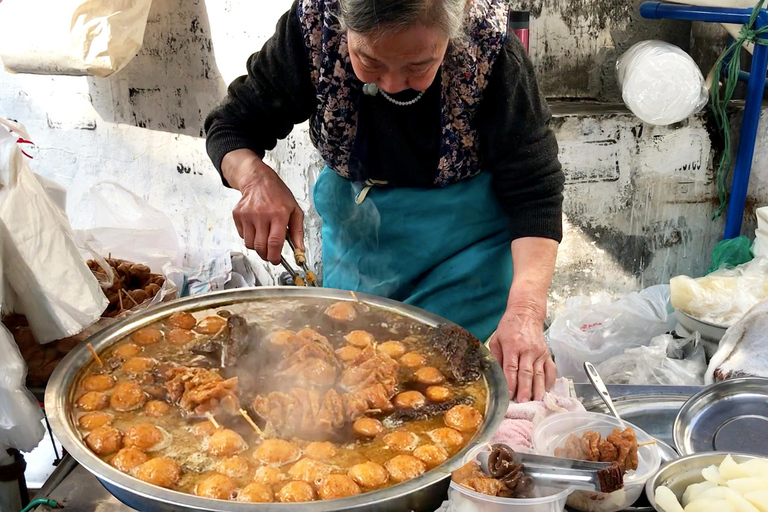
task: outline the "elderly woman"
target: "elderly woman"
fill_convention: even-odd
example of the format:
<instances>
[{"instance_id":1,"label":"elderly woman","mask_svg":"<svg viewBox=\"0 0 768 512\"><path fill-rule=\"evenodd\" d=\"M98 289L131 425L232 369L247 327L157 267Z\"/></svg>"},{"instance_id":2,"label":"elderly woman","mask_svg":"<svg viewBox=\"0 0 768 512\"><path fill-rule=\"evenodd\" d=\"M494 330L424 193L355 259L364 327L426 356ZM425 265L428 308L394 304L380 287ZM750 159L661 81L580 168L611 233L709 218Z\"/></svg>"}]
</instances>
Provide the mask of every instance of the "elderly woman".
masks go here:
<instances>
[{"instance_id":1,"label":"elderly woman","mask_svg":"<svg viewBox=\"0 0 768 512\"><path fill-rule=\"evenodd\" d=\"M540 399L554 381L556 370L542 333L547 294L562 232L561 217L563 179L547 106L540 95L531 64L520 42L507 31L508 8L504 0L297 0L279 22L275 34L247 61L248 74L232 82L227 99L206 119L207 149L225 184L243 193L234 211L235 224L245 243L263 258L277 265L288 228L295 243L303 249L303 213L288 188L262 157L297 124L309 119L311 139L326 164L315 185L314 202L322 221L324 286L380 295L409 303L454 321L483 340L494 333L490 348L503 366L512 396L519 400Z\"/></svg>"}]
</instances>

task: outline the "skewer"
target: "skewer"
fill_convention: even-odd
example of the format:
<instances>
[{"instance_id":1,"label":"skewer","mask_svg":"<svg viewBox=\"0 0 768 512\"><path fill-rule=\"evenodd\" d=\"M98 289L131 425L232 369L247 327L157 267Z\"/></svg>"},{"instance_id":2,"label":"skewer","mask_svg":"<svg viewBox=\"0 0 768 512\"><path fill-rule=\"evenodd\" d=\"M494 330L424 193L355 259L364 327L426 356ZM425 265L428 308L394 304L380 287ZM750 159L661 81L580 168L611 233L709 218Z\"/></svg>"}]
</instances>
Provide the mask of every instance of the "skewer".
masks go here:
<instances>
[{"instance_id":1,"label":"skewer","mask_svg":"<svg viewBox=\"0 0 768 512\"><path fill-rule=\"evenodd\" d=\"M119 304L120 308L120 312L124 311L125 308L124 307L122 297L122 289L121 287L118 291Z\"/></svg>"},{"instance_id":2,"label":"skewer","mask_svg":"<svg viewBox=\"0 0 768 512\"><path fill-rule=\"evenodd\" d=\"M264 433L252 419L247 412L247 411L241 408L239 412L255 431L260 438L264 438Z\"/></svg>"},{"instance_id":3,"label":"skewer","mask_svg":"<svg viewBox=\"0 0 768 512\"><path fill-rule=\"evenodd\" d=\"M91 343L87 343L87 347L88 349L91 353L96 363L99 367L103 367L104 366L102 361L93 347Z\"/></svg>"},{"instance_id":4,"label":"skewer","mask_svg":"<svg viewBox=\"0 0 768 512\"><path fill-rule=\"evenodd\" d=\"M290 232L286 232L286 241L288 242L289 246L294 253L294 257L296 264L300 266L304 272L306 277L306 285L316 287L317 285L317 280L315 275L308 267L305 252L298 248L296 246L290 236Z\"/></svg>"},{"instance_id":5,"label":"skewer","mask_svg":"<svg viewBox=\"0 0 768 512\"><path fill-rule=\"evenodd\" d=\"M656 438L651 440L643 443L639 443L638 446L639 447L653 445L657 444Z\"/></svg>"},{"instance_id":6,"label":"skewer","mask_svg":"<svg viewBox=\"0 0 768 512\"><path fill-rule=\"evenodd\" d=\"M130 299L133 303L135 307L138 307L139 305L131 295L130 293L126 292L125 293L126 297Z\"/></svg>"},{"instance_id":7,"label":"skewer","mask_svg":"<svg viewBox=\"0 0 768 512\"><path fill-rule=\"evenodd\" d=\"M205 414L206 418L212 423L217 430L219 430L222 428L213 415L209 410Z\"/></svg>"},{"instance_id":8,"label":"skewer","mask_svg":"<svg viewBox=\"0 0 768 512\"><path fill-rule=\"evenodd\" d=\"M355 292L353 291L349 291L349 293L354 301L356 302L360 302Z\"/></svg>"}]
</instances>

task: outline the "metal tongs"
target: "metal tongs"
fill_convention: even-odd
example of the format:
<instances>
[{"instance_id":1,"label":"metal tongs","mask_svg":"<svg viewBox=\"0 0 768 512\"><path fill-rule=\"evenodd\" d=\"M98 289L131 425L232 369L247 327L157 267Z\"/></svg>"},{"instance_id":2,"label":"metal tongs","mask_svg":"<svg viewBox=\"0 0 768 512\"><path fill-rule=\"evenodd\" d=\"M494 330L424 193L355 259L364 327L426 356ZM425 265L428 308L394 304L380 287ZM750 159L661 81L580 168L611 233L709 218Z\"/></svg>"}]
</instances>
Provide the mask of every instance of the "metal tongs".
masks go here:
<instances>
[{"instance_id":1,"label":"metal tongs","mask_svg":"<svg viewBox=\"0 0 768 512\"><path fill-rule=\"evenodd\" d=\"M514 453L513 457L515 463L523 466L523 473L532 478L537 485L555 488L569 488L580 490L603 492L612 492L623 487L623 472L614 470L615 464L603 462L594 462L568 459L515 452L510 448ZM490 475L489 458L491 452L485 451L478 454L477 458L483 472Z\"/></svg>"},{"instance_id":2,"label":"metal tongs","mask_svg":"<svg viewBox=\"0 0 768 512\"><path fill-rule=\"evenodd\" d=\"M304 276L294 269L285 258L286 257L281 256L281 264L291 276L296 286L306 286L317 287L318 285L316 276L308 267L305 252L296 247L290 236L290 232L286 231L286 240L294 254L294 257L296 265L300 266L304 272Z\"/></svg>"}]
</instances>

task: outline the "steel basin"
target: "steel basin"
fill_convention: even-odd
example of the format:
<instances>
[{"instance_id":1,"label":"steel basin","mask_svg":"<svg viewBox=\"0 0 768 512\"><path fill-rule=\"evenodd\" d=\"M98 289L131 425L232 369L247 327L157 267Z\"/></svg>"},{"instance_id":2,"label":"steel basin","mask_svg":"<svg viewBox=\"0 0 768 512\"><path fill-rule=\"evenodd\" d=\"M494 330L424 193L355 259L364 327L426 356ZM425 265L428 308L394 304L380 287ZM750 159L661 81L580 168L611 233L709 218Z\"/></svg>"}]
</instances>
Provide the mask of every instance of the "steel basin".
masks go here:
<instances>
[{"instance_id":1,"label":"steel basin","mask_svg":"<svg viewBox=\"0 0 768 512\"><path fill-rule=\"evenodd\" d=\"M502 370L486 347L481 347L483 357L488 363L484 376L489 390L484 423L471 442L442 465L411 481L352 497L334 500L292 504L253 504L209 499L154 486L129 476L108 465L91 452L81 439L72 420L73 384L83 368L92 360L85 341L68 354L54 371L45 392L45 410L53 431L64 447L77 461L98 478L111 494L127 505L137 510L147 512L196 511L225 512L280 511L287 512L299 510L310 512L350 511L363 510L389 512L410 510L417 512L437 509L445 499L451 472L462 465L462 460L472 447L489 441L504 417L509 401L507 386ZM324 298L338 300L351 300L350 292L320 288L274 287L263 287L219 292L180 299L148 310L114 324L86 340L99 353L135 330L165 318L175 312L214 308L255 300L278 299ZM391 300L358 293L357 298L362 302L397 313L432 327L452 323L440 317L414 307Z\"/></svg>"}]
</instances>

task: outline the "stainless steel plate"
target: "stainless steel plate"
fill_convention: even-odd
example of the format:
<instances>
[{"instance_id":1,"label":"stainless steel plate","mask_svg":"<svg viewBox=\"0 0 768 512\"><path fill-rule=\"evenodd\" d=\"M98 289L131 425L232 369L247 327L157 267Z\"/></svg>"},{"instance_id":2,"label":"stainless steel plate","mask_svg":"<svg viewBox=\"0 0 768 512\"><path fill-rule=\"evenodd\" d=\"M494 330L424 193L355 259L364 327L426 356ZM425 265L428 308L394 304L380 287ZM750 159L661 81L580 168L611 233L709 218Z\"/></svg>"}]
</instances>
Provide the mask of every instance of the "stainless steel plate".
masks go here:
<instances>
[{"instance_id":1,"label":"stainless steel plate","mask_svg":"<svg viewBox=\"0 0 768 512\"><path fill-rule=\"evenodd\" d=\"M679 323L688 333L699 332L703 340L718 343L721 339L729 327L722 325L712 323L698 319L680 310L676 310L676 315Z\"/></svg>"},{"instance_id":2,"label":"stainless steel plate","mask_svg":"<svg viewBox=\"0 0 768 512\"><path fill-rule=\"evenodd\" d=\"M680 455L686 455L709 451L733 452L768 456L768 444L765 439L768 428L768 379L758 378L736 378L723 381L708 387L694 396L681 408L674 425L674 441Z\"/></svg>"}]
</instances>

